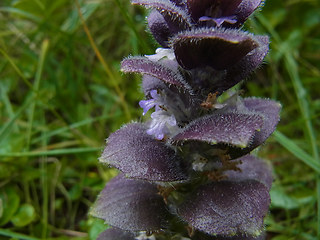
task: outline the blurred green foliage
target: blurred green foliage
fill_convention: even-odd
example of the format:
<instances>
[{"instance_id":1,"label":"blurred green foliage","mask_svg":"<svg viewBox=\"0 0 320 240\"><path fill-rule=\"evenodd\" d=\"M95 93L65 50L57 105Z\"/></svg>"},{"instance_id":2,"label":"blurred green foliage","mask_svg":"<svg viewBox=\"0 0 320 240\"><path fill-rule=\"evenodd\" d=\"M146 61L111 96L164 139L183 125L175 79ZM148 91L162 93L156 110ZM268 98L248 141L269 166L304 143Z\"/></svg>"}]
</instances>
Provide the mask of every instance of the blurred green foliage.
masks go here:
<instances>
[{"instance_id":1,"label":"blurred green foliage","mask_svg":"<svg viewBox=\"0 0 320 240\"><path fill-rule=\"evenodd\" d=\"M143 96L139 90L140 84L139 76L120 74L119 65L122 58L129 55L151 54L157 46L145 29L145 11L141 8L131 6L128 0L82 0L77 4L76 0L1 0L0 5L0 239L93 239L106 227L100 220L94 219L88 215L89 208L106 182L118 172L100 165L97 160L105 143L105 138L123 124L132 120L139 120L142 112L137 103ZM244 28L256 34L268 34L271 39L270 52L264 65L247 81L242 85L247 96L271 97L283 103L282 118L277 131L257 153L261 157L269 159L274 167L275 181L271 192L272 204L270 213L266 220L268 239L279 240L298 239L316 239L319 231L320 175L319 143L320 113L320 2L316 0L267 0L262 11L250 19Z\"/></svg>"}]
</instances>

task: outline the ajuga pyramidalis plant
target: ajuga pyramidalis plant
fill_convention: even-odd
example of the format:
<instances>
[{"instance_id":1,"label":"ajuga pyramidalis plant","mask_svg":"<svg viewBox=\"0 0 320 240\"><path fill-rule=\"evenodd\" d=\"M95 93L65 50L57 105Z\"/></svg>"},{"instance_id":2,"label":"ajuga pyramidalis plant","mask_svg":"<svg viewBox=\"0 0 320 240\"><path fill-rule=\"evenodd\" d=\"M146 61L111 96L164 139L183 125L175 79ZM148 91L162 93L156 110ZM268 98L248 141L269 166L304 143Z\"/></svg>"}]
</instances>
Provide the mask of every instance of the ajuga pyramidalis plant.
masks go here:
<instances>
[{"instance_id":1,"label":"ajuga pyramidalis plant","mask_svg":"<svg viewBox=\"0 0 320 240\"><path fill-rule=\"evenodd\" d=\"M132 4L144 6L151 9L148 18L148 27L153 36L162 47L157 49L155 55L132 57L122 60L121 70L126 73L142 73L142 86L146 100L141 100L140 105L143 109L143 114L152 110L151 119L143 123L135 122L126 125L110 135L100 161L117 168L122 172L105 185L90 213L104 220L110 227L97 238L106 240L121 239L191 239L195 240L208 239L265 239L263 220L268 211L270 200L269 192L272 180L270 165L249 153L261 145L275 129L279 119L280 104L272 100L253 97L244 98L231 88L249 76L262 62L268 51L269 40L268 36L257 36L239 29L248 17L257 9L261 8L262 0L131 0Z\"/></svg>"}]
</instances>

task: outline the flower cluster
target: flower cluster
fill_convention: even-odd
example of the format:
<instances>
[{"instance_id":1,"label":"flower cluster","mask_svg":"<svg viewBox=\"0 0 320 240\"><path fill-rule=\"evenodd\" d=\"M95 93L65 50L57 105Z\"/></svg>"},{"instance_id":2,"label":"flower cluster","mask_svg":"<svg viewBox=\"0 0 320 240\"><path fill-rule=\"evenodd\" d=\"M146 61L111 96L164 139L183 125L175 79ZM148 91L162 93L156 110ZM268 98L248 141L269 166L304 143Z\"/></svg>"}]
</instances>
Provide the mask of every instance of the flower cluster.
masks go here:
<instances>
[{"instance_id":1,"label":"flower cluster","mask_svg":"<svg viewBox=\"0 0 320 240\"><path fill-rule=\"evenodd\" d=\"M111 227L100 235L99 239L111 240L116 239L190 239L194 240L211 239L264 239L263 219L267 213L270 202L269 192L272 180L270 165L249 153L263 143L275 129L279 119L280 104L271 100L252 97L243 98L231 88L251 74L262 62L268 51L269 40L267 36L258 36L239 30L245 21L263 3L258 0L131 0L133 4L144 6L151 9L148 19L149 30L162 48L158 48L155 55L125 58L121 64L123 73L142 73L142 86L146 99L139 102L144 114L152 110L151 119L145 123L130 123L110 135L100 161L117 168L122 172L109 182L99 196L91 212L94 216L104 219Z\"/></svg>"}]
</instances>

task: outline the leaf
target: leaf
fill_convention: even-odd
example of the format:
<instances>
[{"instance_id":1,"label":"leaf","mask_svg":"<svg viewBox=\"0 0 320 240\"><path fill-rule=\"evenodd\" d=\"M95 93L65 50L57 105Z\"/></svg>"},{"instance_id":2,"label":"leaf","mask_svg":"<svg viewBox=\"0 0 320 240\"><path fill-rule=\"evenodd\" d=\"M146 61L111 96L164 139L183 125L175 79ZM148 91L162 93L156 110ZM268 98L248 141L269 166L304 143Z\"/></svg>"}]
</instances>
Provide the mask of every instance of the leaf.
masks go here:
<instances>
[{"instance_id":1,"label":"leaf","mask_svg":"<svg viewBox=\"0 0 320 240\"><path fill-rule=\"evenodd\" d=\"M72 33L79 27L81 23L78 13L77 9L72 10L74 11L70 11L70 15L69 16L64 22L61 27L61 30L65 32ZM101 4L93 2L88 2L90 3L83 4L83 6L81 6L81 13L83 14L84 20L87 20L95 11L99 6Z\"/></svg>"},{"instance_id":2,"label":"leaf","mask_svg":"<svg viewBox=\"0 0 320 240\"><path fill-rule=\"evenodd\" d=\"M36 217L36 215L34 207L30 204L22 204L19 208L17 212L12 218L11 220L14 225L18 227L23 227L31 223Z\"/></svg>"},{"instance_id":3,"label":"leaf","mask_svg":"<svg viewBox=\"0 0 320 240\"><path fill-rule=\"evenodd\" d=\"M84 148L78 147L80 148L69 148L55 149L47 151L40 151L20 152L15 152L1 153L0 151L0 157L25 157L44 156L53 156L67 154L82 153L93 152L97 152L102 149L101 148L93 147L82 147Z\"/></svg>"},{"instance_id":4,"label":"leaf","mask_svg":"<svg viewBox=\"0 0 320 240\"><path fill-rule=\"evenodd\" d=\"M214 235L233 236L237 234L242 234L256 236L260 234L263 228L263 219L267 213L270 202L270 198L267 188L262 184L257 181L251 180L243 182L233 182L227 181L213 182L209 184L201 186L190 195L188 200L183 203L178 209L178 213L182 219L195 228L208 234Z\"/></svg>"},{"instance_id":5,"label":"leaf","mask_svg":"<svg viewBox=\"0 0 320 240\"><path fill-rule=\"evenodd\" d=\"M263 1L261 0L248 0L244 1L241 1L236 12L238 13L236 14L238 22L242 24L243 23L247 20L247 19L257 8L263 4Z\"/></svg>"},{"instance_id":6,"label":"leaf","mask_svg":"<svg viewBox=\"0 0 320 240\"><path fill-rule=\"evenodd\" d=\"M213 91L223 92L238 83L242 80L246 78L262 63L264 58L267 54L269 50L269 38L266 36L255 36L254 39L258 43L258 47L254 49L248 54L239 61L233 66L226 71L225 76L221 80L217 82L215 87Z\"/></svg>"},{"instance_id":7,"label":"leaf","mask_svg":"<svg viewBox=\"0 0 320 240\"><path fill-rule=\"evenodd\" d=\"M153 36L160 45L164 47L168 47L168 39L171 34L169 27L163 16L156 10L154 10L149 14L148 19L148 26Z\"/></svg>"},{"instance_id":8,"label":"leaf","mask_svg":"<svg viewBox=\"0 0 320 240\"><path fill-rule=\"evenodd\" d=\"M186 180L187 178L181 166L181 160L175 153L175 151L168 147L162 142L155 139L146 133L146 126L139 123L131 123L133 124L126 125L111 135L107 140L107 145L100 159L101 162L109 164L119 169L129 177L143 179L151 181L160 181L169 182Z\"/></svg>"},{"instance_id":9,"label":"leaf","mask_svg":"<svg viewBox=\"0 0 320 240\"><path fill-rule=\"evenodd\" d=\"M200 29L182 32L176 35L172 40L172 46L178 62L183 68L190 69L208 66L218 70L228 69L238 62L250 52L259 46L259 45L254 36L247 33L236 30L224 30L218 29L198 28Z\"/></svg>"},{"instance_id":10,"label":"leaf","mask_svg":"<svg viewBox=\"0 0 320 240\"><path fill-rule=\"evenodd\" d=\"M24 240L40 240L39 238L33 237L23 234L11 231L7 229L0 229L0 235L3 236L10 237L11 240L17 240L15 239Z\"/></svg>"},{"instance_id":11,"label":"leaf","mask_svg":"<svg viewBox=\"0 0 320 240\"><path fill-rule=\"evenodd\" d=\"M11 5L15 8L33 15L43 18L44 16L45 11L45 7L43 3L41 1L33 0L19 0L17 1L13 1L15 2Z\"/></svg>"},{"instance_id":12,"label":"leaf","mask_svg":"<svg viewBox=\"0 0 320 240\"><path fill-rule=\"evenodd\" d=\"M242 163L236 166L242 171L238 171L230 170L224 172L224 173L228 178L228 180L239 182L249 180L249 179L258 181L266 186L269 191L270 189L272 184L273 178L272 176L271 165L266 162L263 160L251 155L246 155L242 157L234 160L235 161L239 161Z\"/></svg>"},{"instance_id":13,"label":"leaf","mask_svg":"<svg viewBox=\"0 0 320 240\"><path fill-rule=\"evenodd\" d=\"M0 219L0 226L2 226L9 222L10 221L17 210L19 206L20 201L20 197L19 196L16 192L16 189L12 187L8 186L1 189L0 190L0 199L2 200L2 204L3 210L2 215Z\"/></svg>"},{"instance_id":14,"label":"leaf","mask_svg":"<svg viewBox=\"0 0 320 240\"><path fill-rule=\"evenodd\" d=\"M98 218L92 218L88 220L89 226L88 235L90 240L96 240L99 234L103 232L107 227L103 220Z\"/></svg>"},{"instance_id":15,"label":"leaf","mask_svg":"<svg viewBox=\"0 0 320 240\"><path fill-rule=\"evenodd\" d=\"M256 130L260 129L263 123L262 118L257 115L252 115L237 113L217 113L197 119L189 124L179 133L171 139L175 142L184 142L193 140L206 142L210 144L216 144L221 143L230 144L239 147L243 148L247 146L252 138Z\"/></svg>"},{"instance_id":16,"label":"leaf","mask_svg":"<svg viewBox=\"0 0 320 240\"><path fill-rule=\"evenodd\" d=\"M19 16L24 17L28 19L32 20L36 22L41 22L42 20L42 18L40 18L37 16L33 14L32 14L29 12L16 8L12 7L0 7L0 12L9 12L7 13L15 14Z\"/></svg>"},{"instance_id":17,"label":"leaf","mask_svg":"<svg viewBox=\"0 0 320 240\"><path fill-rule=\"evenodd\" d=\"M155 77L153 77L149 75L144 75L142 79L142 88L145 95L150 97L150 91L153 90L162 90L164 89L168 91L168 87L162 81Z\"/></svg>"},{"instance_id":18,"label":"leaf","mask_svg":"<svg viewBox=\"0 0 320 240\"><path fill-rule=\"evenodd\" d=\"M277 142L278 142L292 154L300 160L310 167L315 171L320 174L320 165L318 161L317 163L317 160L311 156L298 146L295 142L284 135L280 132L279 131L275 131L274 134L274 136Z\"/></svg>"},{"instance_id":19,"label":"leaf","mask_svg":"<svg viewBox=\"0 0 320 240\"><path fill-rule=\"evenodd\" d=\"M263 117L263 125L259 132L256 132L250 147L251 150L255 148L265 142L268 137L273 133L276 128L277 125L280 120L280 116L281 104L275 101L268 99L261 99L253 97L249 98L244 98L243 102L245 106L249 111L257 113L262 115Z\"/></svg>"},{"instance_id":20,"label":"leaf","mask_svg":"<svg viewBox=\"0 0 320 240\"><path fill-rule=\"evenodd\" d=\"M176 86L176 87L188 90L190 89L190 87L179 72L174 70L170 68L166 65L159 62L152 61L147 58L143 57L130 57L125 59L124 59L121 64L121 70L126 73L137 73L149 75L157 78L164 82L164 83Z\"/></svg>"},{"instance_id":21,"label":"leaf","mask_svg":"<svg viewBox=\"0 0 320 240\"><path fill-rule=\"evenodd\" d=\"M258 236L252 236L245 234L238 234L234 236L230 237L220 236L211 236L198 231L197 231L193 237L192 236L192 240L265 240L266 234L267 233L263 232Z\"/></svg>"},{"instance_id":22,"label":"leaf","mask_svg":"<svg viewBox=\"0 0 320 240\"><path fill-rule=\"evenodd\" d=\"M134 240L135 238L133 233L131 232L127 232L117 228L109 228L103 232L98 236L97 240L120 240L118 239L125 240Z\"/></svg>"},{"instance_id":23,"label":"leaf","mask_svg":"<svg viewBox=\"0 0 320 240\"><path fill-rule=\"evenodd\" d=\"M78 185L74 185L70 190L68 193L69 193L69 196L72 201L74 201L78 199L82 196L82 186L81 186L77 184Z\"/></svg>"},{"instance_id":24,"label":"leaf","mask_svg":"<svg viewBox=\"0 0 320 240\"><path fill-rule=\"evenodd\" d=\"M146 7L156 9L160 11L165 17L169 17L169 15L172 19L177 21L186 26L191 26L190 18L186 11L179 7L171 1L163 0L131 0L132 4L137 5L142 5Z\"/></svg>"},{"instance_id":25,"label":"leaf","mask_svg":"<svg viewBox=\"0 0 320 240\"><path fill-rule=\"evenodd\" d=\"M166 211L166 207L162 198L158 193L157 187L145 181L130 179L125 178L122 173L107 183L107 184L100 194L91 212L93 216L104 219L110 225L124 230L133 231L139 231L158 230L164 227L167 223L167 218L168 212Z\"/></svg>"},{"instance_id":26,"label":"leaf","mask_svg":"<svg viewBox=\"0 0 320 240\"><path fill-rule=\"evenodd\" d=\"M267 139L274 131L280 119L280 112L281 106L278 102L268 99L264 99L251 97L249 98L245 98L239 101L236 106L231 106L227 111L234 111L236 110L251 114L256 114L262 117L263 121L263 125L259 131L256 131L250 143L250 145L243 149L230 149L230 154L232 158L236 158L249 153L254 149L264 143Z\"/></svg>"},{"instance_id":27,"label":"leaf","mask_svg":"<svg viewBox=\"0 0 320 240\"><path fill-rule=\"evenodd\" d=\"M285 193L283 189L279 186L275 185L275 186L271 188L270 194L272 201L272 205L270 206L274 207L286 209L290 210L291 209L295 209L299 207L300 206L299 202L296 198L292 197Z\"/></svg>"}]
</instances>

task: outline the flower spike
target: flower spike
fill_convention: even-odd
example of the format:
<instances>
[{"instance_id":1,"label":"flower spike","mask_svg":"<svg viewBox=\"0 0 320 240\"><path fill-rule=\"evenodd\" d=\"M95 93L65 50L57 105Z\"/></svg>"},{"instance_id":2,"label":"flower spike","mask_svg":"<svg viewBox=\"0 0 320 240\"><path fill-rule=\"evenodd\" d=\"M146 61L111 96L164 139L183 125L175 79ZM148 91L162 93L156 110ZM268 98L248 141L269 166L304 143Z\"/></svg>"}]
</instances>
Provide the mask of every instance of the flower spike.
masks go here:
<instances>
[{"instance_id":1,"label":"flower spike","mask_svg":"<svg viewBox=\"0 0 320 240\"><path fill-rule=\"evenodd\" d=\"M231 88L245 79L260 66L269 50L269 37L253 35L240 29L247 18L262 5L262 0L130 0L134 4L152 9L147 19L150 32L161 47L152 55L125 58L121 64L121 70L125 73L138 73L142 75L142 88L145 98L139 102L144 117L148 116L147 112L151 111L150 117L145 123L139 122L127 124L109 136L100 161L118 169L121 173L105 185L90 213L112 226L97 237L106 240L122 239L131 240L179 239L198 240L264 240L268 234L264 231L263 219L267 215L270 202L269 192L272 184L272 168L267 162L249 153L253 150L263 144L275 129L279 121L281 105L275 101L253 97L245 98L240 97L240 93Z\"/></svg>"}]
</instances>

